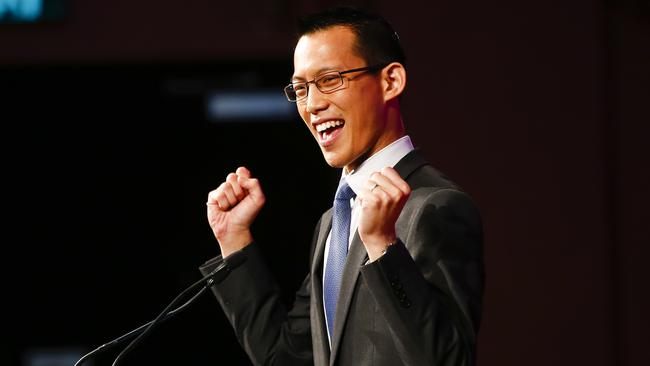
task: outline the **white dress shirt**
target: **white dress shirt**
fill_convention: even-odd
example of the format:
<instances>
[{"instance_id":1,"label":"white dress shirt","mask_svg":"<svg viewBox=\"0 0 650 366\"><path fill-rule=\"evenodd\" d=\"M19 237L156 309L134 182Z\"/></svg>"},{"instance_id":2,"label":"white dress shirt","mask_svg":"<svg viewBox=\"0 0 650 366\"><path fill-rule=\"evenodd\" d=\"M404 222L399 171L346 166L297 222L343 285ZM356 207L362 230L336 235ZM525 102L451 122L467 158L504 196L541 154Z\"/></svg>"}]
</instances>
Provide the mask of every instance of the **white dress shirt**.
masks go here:
<instances>
[{"instance_id":1,"label":"white dress shirt","mask_svg":"<svg viewBox=\"0 0 650 366\"><path fill-rule=\"evenodd\" d=\"M358 195L364 185L372 173L379 171L385 167L393 167L405 156L414 149L410 137L407 135L393 142L364 161L358 168L351 172L347 172L343 168L342 179L346 180L351 189ZM352 208L351 216L350 235L348 249L357 230L361 211L356 199L356 198L349 200ZM324 252L323 275L323 281L324 281L330 243L331 233L331 229L327 238ZM328 331L328 337L331 347L331 337Z\"/></svg>"}]
</instances>

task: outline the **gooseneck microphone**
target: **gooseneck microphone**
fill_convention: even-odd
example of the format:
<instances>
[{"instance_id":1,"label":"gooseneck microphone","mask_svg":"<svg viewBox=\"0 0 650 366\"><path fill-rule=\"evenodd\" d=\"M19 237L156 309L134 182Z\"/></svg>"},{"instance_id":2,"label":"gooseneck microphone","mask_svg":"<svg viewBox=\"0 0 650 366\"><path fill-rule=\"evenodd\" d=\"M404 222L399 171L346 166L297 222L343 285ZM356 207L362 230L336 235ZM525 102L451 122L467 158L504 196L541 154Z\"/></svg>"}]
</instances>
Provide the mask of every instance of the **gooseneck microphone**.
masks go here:
<instances>
[{"instance_id":1,"label":"gooseneck microphone","mask_svg":"<svg viewBox=\"0 0 650 366\"><path fill-rule=\"evenodd\" d=\"M121 362L125 355L144 339L145 336L151 333L154 328L163 321L169 319L181 311L185 309L210 287L214 284L216 278L221 276L225 277L230 267L228 262L224 260L209 274L197 281L182 292L153 320L115 339L100 346L82 357L76 362L74 366L79 366L85 361L94 355L113 347L137 335L118 355L115 359L112 365L116 366ZM176 308L170 311L176 305L192 291L201 286L205 286L183 304Z\"/></svg>"}]
</instances>

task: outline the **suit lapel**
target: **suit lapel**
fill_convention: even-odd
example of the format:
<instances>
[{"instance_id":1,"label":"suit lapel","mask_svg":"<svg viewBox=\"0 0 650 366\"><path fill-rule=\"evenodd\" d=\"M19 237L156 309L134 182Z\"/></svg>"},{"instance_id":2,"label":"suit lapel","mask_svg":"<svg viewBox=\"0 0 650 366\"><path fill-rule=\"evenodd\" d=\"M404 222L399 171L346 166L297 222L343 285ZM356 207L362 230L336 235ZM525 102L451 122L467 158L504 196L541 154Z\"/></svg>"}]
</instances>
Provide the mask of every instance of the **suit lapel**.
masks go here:
<instances>
[{"instance_id":1,"label":"suit lapel","mask_svg":"<svg viewBox=\"0 0 650 366\"><path fill-rule=\"evenodd\" d=\"M354 236L347 256L342 278L338 302L335 319L334 332L332 339L332 351L330 361L332 365L336 357L351 301L354 290L360 271L361 266L368 260L366 249L361 241L357 230Z\"/></svg>"},{"instance_id":2,"label":"suit lapel","mask_svg":"<svg viewBox=\"0 0 650 366\"><path fill-rule=\"evenodd\" d=\"M314 364L318 366L324 366L328 364L328 357L330 353L325 320L324 318L322 284L324 250L329 231L331 230L332 214L331 208L324 214L322 218L313 259L310 272L311 282L311 292L310 313L312 332L312 341L314 353Z\"/></svg>"},{"instance_id":3,"label":"suit lapel","mask_svg":"<svg viewBox=\"0 0 650 366\"><path fill-rule=\"evenodd\" d=\"M360 272L360 268L368 259L366 250L359 236L358 231L356 231L350 246L343 273L335 319L334 332L332 339L332 345L329 365L333 365L336 359L341 339L346 322L352 298ZM398 162L394 167L402 178L406 180L411 173L423 165L427 164L426 160L421 156L417 150L413 150ZM319 235L319 245L323 244L318 249L319 256L314 263L320 265L319 280L321 280L325 240L331 226L331 211L329 211L328 223L327 230L323 233L321 229L321 234L325 239L321 241ZM318 292L319 305L322 324L322 329L326 329L322 307L322 283L319 283ZM325 342L327 339L327 334L325 334Z\"/></svg>"}]
</instances>

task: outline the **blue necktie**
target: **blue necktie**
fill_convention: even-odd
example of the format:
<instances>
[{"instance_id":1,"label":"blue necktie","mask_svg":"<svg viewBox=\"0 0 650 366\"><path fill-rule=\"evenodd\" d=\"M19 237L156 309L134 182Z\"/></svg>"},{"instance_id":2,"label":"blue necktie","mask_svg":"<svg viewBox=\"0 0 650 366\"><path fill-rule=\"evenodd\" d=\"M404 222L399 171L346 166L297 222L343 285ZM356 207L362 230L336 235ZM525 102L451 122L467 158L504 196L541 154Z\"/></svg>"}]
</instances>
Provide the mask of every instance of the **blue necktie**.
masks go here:
<instances>
[{"instance_id":1,"label":"blue necktie","mask_svg":"<svg viewBox=\"0 0 650 366\"><path fill-rule=\"evenodd\" d=\"M334 324L336 311L344 265L347 257L350 232L351 210L350 199L356 196L356 195L343 178L337 190L333 206L333 217L328 256L324 281L324 298L328 329L330 336L330 340L333 335Z\"/></svg>"}]
</instances>

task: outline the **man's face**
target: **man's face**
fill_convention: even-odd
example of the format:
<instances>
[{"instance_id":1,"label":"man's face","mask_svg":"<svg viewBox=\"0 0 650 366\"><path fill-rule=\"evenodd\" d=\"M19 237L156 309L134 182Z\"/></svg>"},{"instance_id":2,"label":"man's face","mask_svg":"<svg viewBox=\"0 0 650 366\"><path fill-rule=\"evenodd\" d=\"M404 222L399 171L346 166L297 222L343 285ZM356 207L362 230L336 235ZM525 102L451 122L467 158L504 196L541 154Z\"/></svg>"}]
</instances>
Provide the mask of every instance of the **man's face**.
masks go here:
<instances>
[{"instance_id":1,"label":"man's face","mask_svg":"<svg viewBox=\"0 0 650 366\"><path fill-rule=\"evenodd\" d=\"M367 72L356 72L343 75L344 84L340 89L326 94L319 91L313 83L309 84L308 96L297 103L298 111L318 143L328 164L333 167L346 167L350 170L355 169L366 158L388 144L382 139L386 125L385 110L380 78L377 73ZM342 71L369 66L353 49L357 37L349 28L337 26L301 37L295 49L293 81L309 81L329 71Z\"/></svg>"}]
</instances>

